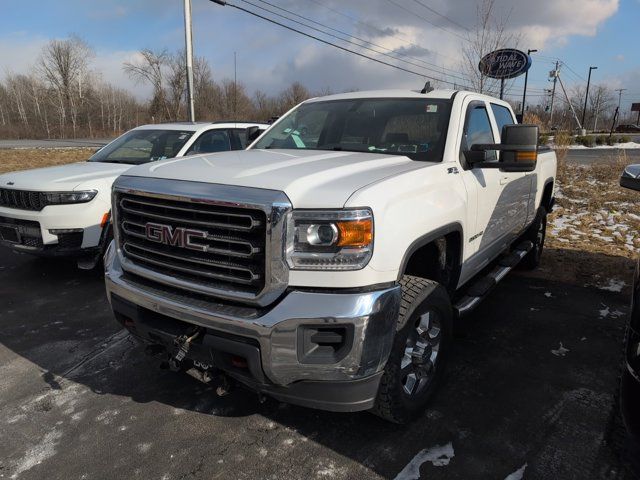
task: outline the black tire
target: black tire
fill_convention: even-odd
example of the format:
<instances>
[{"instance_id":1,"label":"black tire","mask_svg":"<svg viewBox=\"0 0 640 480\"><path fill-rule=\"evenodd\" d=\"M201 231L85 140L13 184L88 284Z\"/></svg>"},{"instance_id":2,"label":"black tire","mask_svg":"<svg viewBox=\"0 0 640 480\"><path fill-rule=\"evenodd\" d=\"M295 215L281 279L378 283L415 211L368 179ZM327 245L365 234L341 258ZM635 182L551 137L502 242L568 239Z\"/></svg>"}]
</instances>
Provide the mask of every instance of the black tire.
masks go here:
<instances>
[{"instance_id":1,"label":"black tire","mask_svg":"<svg viewBox=\"0 0 640 480\"><path fill-rule=\"evenodd\" d=\"M405 275L401 279L402 296L395 338L380 384L373 413L388 421L401 424L406 423L414 417L423 412L427 404L441 382L446 361L452 338L453 313L450 300L445 288L436 282L418 277ZM416 388L409 394L406 389L409 385L409 377L413 374L415 380L411 382ZM417 342L428 336L432 343L426 349L421 347L426 344ZM406 354L409 349L413 352L411 357L416 359L403 367L407 360ZM423 322L427 322L431 326L420 333ZM436 325L439 325L439 334L431 338ZM426 376L422 376L426 370L430 370ZM408 346L413 342L413 347Z\"/></svg>"},{"instance_id":2,"label":"black tire","mask_svg":"<svg viewBox=\"0 0 640 480\"><path fill-rule=\"evenodd\" d=\"M525 270L534 270L539 266L544 246L546 236L547 214L545 207L541 206L538 210L536 217L534 221L525 234L522 239L531 241L533 243L533 247L522 260L519 265L519 267Z\"/></svg>"}]
</instances>

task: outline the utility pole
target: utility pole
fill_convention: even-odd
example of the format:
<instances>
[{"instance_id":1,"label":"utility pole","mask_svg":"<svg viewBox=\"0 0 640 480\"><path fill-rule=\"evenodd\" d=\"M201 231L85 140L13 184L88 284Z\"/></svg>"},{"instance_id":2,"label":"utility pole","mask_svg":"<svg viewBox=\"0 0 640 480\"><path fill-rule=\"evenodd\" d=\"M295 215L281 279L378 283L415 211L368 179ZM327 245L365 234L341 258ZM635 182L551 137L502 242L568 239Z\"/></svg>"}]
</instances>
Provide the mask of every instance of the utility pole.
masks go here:
<instances>
[{"instance_id":1,"label":"utility pole","mask_svg":"<svg viewBox=\"0 0 640 480\"><path fill-rule=\"evenodd\" d=\"M193 51L192 28L191 0L184 0L185 35L186 72L187 76L187 83L188 109L189 121L195 122L194 94L193 89Z\"/></svg>"},{"instance_id":2,"label":"utility pole","mask_svg":"<svg viewBox=\"0 0 640 480\"><path fill-rule=\"evenodd\" d=\"M550 113L549 128L553 127L552 123L553 119L554 105L555 94L557 78L559 73L559 63L557 60L555 66L555 71L550 72L550 74L553 78L553 87L551 95Z\"/></svg>"},{"instance_id":3,"label":"utility pole","mask_svg":"<svg viewBox=\"0 0 640 480\"><path fill-rule=\"evenodd\" d=\"M565 96L567 102L572 112L579 129L582 130L582 126L573 106L569 98L565 88L563 84L562 80L559 75L557 75L560 85Z\"/></svg>"},{"instance_id":4,"label":"utility pole","mask_svg":"<svg viewBox=\"0 0 640 480\"><path fill-rule=\"evenodd\" d=\"M596 66L589 66L589 71L587 85L586 89L584 106L582 114L582 122L581 122L584 127L585 124L585 120L587 105L591 76L592 70L599 68Z\"/></svg>"},{"instance_id":5,"label":"utility pole","mask_svg":"<svg viewBox=\"0 0 640 480\"><path fill-rule=\"evenodd\" d=\"M617 108L619 111L621 104L621 102L622 92L628 90L625 88L615 89L619 94L619 100Z\"/></svg>"},{"instance_id":6,"label":"utility pole","mask_svg":"<svg viewBox=\"0 0 640 480\"><path fill-rule=\"evenodd\" d=\"M620 88L622 89L616 89L616 90L619 94L619 101L615 111L610 131L609 137L611 137L613 133L617 120L618 120L621 103L622 92L628 89Z\"/></svg>"},{"instance_id":7,"label":"utility pole","mask_svg":"<svg viewBox=\"0 0 640 480\"><path fill-rule=\"evenodd\" d=\"M522 107L521 111L522 121L524 121L525 107L526 97L528 78L528 68L525 74L524 89L522 103ZM530 54L539 51L536 49L528 49L527 53L528 57Z\"/></svg>"}]
</instances>

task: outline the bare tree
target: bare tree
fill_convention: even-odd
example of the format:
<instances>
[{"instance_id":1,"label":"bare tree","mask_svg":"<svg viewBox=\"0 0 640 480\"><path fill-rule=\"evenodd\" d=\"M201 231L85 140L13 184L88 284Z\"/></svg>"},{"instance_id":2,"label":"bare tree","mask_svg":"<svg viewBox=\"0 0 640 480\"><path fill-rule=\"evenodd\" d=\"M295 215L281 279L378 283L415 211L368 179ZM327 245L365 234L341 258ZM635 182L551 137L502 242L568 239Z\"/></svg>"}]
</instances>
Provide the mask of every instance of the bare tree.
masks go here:
<instances>
[{"instance_id":1,"label":"bare tree","mask_svg":"<svg viewBox=\"0 0 640 480\"><path fill-rule=\"evenodd\" d=\"M616 104L615 96L612 90L605 85L593 85L590 90L588 99L589 107L588 112L593 120L593 128L594 132L597 128L598 120L608 119L612 112L613 108Z\"/></svg>"},{"instance_id":2,"label":"bare tree","mask_svg":"<svg viewBox=\"0 0 640 480\"><path fill-rule=\"evenodd\" d=\"M126 62L123 67L124 71L132 78L138 82L147 83L153 88L153 97L150 104L149 113L153 116L157 115L168 120L171 116L165 93L165 67L170 56L166 49L159 52L155 52L149 49L145 49L139 52L141 57L137 62Z\"/></svg>"},{"instance_id":3,"label":"bare tree","mask_svg":"<svg viewBox=\"0 0 640 480\"><path fill-rule=\"evenodd\" d=\"M283 112L288 110L296 105L301 102L311 97L310 91L299 82L293 82L289 87L282 92L280 96L281 100L281 104L280 106Z\"/></svg>"},{"instance_id":4,"label":"bare tree","mask_svg":"<svg viewBox=\"0 0 640 480\"><path fill-rule=\"evenodd\" d=\"M37 71L55 92L59 117L60 132L63 136L68 115L71 119L74 138L77 130L78 113L79 101L82 89L82 84L88 72L88 63L93 53L87 44L80 37L73 36L64 40L52 40L44 47L37 64Z\"/></svg>"},{"instance_id":5,"label":"bare tree","mask_svg":"<svg viewBox=\"0 0 640 480\"><path fill-rule=\"evenodd\" d=\"M490 78L480 72L478 66L481 59L486 55L498 49L510 47L516 48L521 37L508 32L507 28L510 11L500 16L495 15L495 0L483 0L477 7L477 18L475 28L468 34L468 41L462 51L462 63L461 67L472 89L481 93L496 94L499 90L500 80Z\"/></svg>"}]
</instances>

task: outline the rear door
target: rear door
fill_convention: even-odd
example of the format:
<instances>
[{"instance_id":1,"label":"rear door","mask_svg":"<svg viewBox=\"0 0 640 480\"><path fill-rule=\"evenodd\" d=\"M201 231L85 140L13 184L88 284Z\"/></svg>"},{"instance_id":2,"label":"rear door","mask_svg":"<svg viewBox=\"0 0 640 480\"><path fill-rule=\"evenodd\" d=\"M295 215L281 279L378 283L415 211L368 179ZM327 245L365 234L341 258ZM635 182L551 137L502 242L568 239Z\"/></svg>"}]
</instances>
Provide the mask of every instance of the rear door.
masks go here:
<instances>
[{"instance_id":1,"label":"rear door","mask_svg":"<svg viewBox=\"0 0 640 480\"><path fill-rule=\"evenodd\" d=\"M508 215L507 218L510 223L511 235L513 237L517 236L521 233L522 229L532 221L535 216L535 197L537 186L536 176L535 172L505 172L501 180L505 183L503 191L503 195L511 202L507 211ZM503 125L511 125L516 123L512 111L506 106L491 102L491 111L496 125L498 142L500 141Z\"/></svg>"}]
</instances>

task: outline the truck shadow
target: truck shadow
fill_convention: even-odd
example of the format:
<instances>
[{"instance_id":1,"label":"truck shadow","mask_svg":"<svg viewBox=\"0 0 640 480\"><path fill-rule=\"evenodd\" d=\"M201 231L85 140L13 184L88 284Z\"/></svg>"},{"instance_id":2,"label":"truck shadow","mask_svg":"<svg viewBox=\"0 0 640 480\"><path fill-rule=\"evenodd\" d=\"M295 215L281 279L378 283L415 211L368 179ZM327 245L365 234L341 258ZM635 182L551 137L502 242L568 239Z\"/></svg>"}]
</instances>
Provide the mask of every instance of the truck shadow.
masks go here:
<instances>
[{"instance_id":1,"label":"truck shadow","mask_svg":"<svg viewBox=\"0 0 640 480\"><path fill-rule=\"evenodd\" d=\"M600 254L551 250L545 253L547 273L510 275L464 323L464 336L456 338L443 384L425 414L407 426L391 425L367 413L339 414L310 410L269 400L260 404L256 395L239 388L221 399L215 395L215 386L202 384L185 375L159 370L158 360L144 356L143 348L122 331L111 317L100 274L78 271L73 264L35 260L0 249L0 318L4 327L1 345L38 366L45 389L59 390L72 383L83 385L96 395L124 397L142 405L154 402L184 411L196 422L225 422L238 418L233 428L254 429L256 424L272 421L275 430L284 431L297 443L311 441L314 453L325 447L345 458L354 469L354 476L365 477L372 472L391 479L422 450L451 443L456 453L449 469L443 470L426 463L421 472L429 478L495 478L495 472L504 472L503 478L527 462L531 478L540 478L551 468L557 475L592 468L598 453L592 439L602 438L610 410L618 371L628 294L585 287L584 279L554 281L558 261L561 257L565 269L577 261L600 265L633 263ZM266 428L264 434L266 441L278 439ZM558 456L568 465L560 467Z\"/></svg>"}]
</instances>

